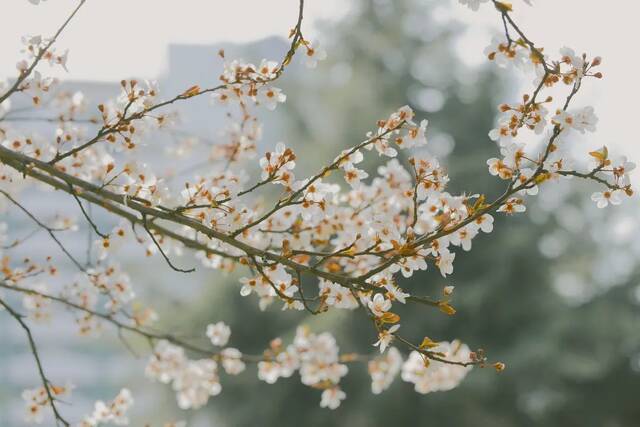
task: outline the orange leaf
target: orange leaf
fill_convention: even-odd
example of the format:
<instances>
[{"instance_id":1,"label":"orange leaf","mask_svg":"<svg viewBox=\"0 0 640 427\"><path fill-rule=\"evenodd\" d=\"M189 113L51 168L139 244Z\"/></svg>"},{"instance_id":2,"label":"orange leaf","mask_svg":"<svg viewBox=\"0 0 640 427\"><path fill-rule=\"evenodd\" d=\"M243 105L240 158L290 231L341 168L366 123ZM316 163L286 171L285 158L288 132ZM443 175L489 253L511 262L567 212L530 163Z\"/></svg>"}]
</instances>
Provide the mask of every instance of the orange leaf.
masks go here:
<instances>
[{"instance_id":1,"label":"orange leaf","mask_svg":"<svg viewBox=\"0 0 640 427\"><path fill-rule=\"evenodd\" d=\"M198 85L194 85L185 91L182 95L186 97L192 97L199 94L200 92L200 88Z\"/></svg>"},{"instance_id":2,"label":"orange leaf","mask_svg":"<svg viewBox=\"0 0 640 427\"><path fill-rule=\"evenodd\" d=\"M433 341L428 337L424 337L422 342L419 347L420 349L424 349L426 348L428 349L433 348L438 346L439 344Z\"/></svg>"},{"instance_id":3,"label":"orange leaf","mask_svg":"<svg viewBox=\"0 0 640 427\"><path fill-rule=\"evenodd\" d=\"M396 323L400 321L400 316L394 313L390 312L386 312L381 316L380 320L384 323Z\"/></svg>"},{"instance_id":4,"label":"orange leaf","mask_svg":"<svg viewBox=\"0 0 640 427\"><path fill-rule=\"evenodd\" d=\"M505 13L513 11L513 9L512 4L506 2L498 1L495 3L496 8L501 12Z\"/></svg>"},{"instance_id":5,"label":"orange leaf","mask_svg":"<svg viewBox=\"0 0 640 427\"><path fill-rule=\"evenodd\" d=\"M442 301L438 303L439 310L448 315L453 315L457 312L456 311L449 303L445 301Z\"/></svg>"}]
</instances>

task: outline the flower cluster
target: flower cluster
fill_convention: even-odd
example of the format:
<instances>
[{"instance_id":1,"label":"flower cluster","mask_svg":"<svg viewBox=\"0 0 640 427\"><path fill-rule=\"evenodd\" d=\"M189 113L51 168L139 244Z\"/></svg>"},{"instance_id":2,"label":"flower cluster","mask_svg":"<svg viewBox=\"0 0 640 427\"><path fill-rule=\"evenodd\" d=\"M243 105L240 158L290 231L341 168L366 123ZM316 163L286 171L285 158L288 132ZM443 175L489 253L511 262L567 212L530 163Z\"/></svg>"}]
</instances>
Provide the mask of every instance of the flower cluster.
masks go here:
<instances>
[{"instance_id":1,"label":"flower cluster","mask_svg":"<svg viewBox=\"0 0 640 427\"><path fill-rule=\"evenodd\" d=\"M427 359L424 355L416 351L411 352L407 361L403 364L401 376L403 380L414 384L415 390L419 393L424 394L437 391L445 391L453 389L464 379L471 367L449 364L434 360ZM464 362L470 360L472 355L468 347L456 340L450 342L441 342L430 350L441 355L444 359L456 362Z\"/></svg>"},{"instance_id":2,"label":"flower cluster","mask_svg":"<svg viewBox=\"0 0 640 427\"><path fill-rule=\"evenodd\" d=\"M287 187L291 187L294 181L294 176L291 171L295 168L295 162L296 156L290 148L286 148L284 143L276 143L275 152L267 152L264 157L261 158L259 162L261 169L261 179L266 181L267 180L281 184Z\"/></svg>"},{"instance_id":3,"label":"flower cluster","mask_svg":"<svg viewBox=\"0 0 640 427\"><path fill-rule=\"evenodd\" d=\"M30 319L40 323L45 323L50 319L51 315L50 309L51 301L38 294L47 291L47 286L43 283L30 284L30 288L38 293L26 294L23 297L23 307L27 312Z\"/></svg>"},{"instance_id":4,"label":"flower cluster","mask_svg":"<svg viewBox=\"0 0 640 427\"><path fill-rule=\"evenodd\" d=\"M220 133L219 138L219 142L212 147L211 157L213 161L219 160L223 160L230 163L235 162L241 159L250 159L256 156L256 145L262 138L262 124L255 118L244 120L240 123L233 121L224 129Z\"/></svg>"},{"instance_id":5,"label":"flower cluster","mask_svg":"<svg viewBox=\"0 0 640 427\"><path fill-rule=\"evenodd\" d=\"M84 310L75 313L75 318L80 335L89 335L101 332L102 324L100 318L92 313L98 312L99 303L113 318L125 312L124 322L136 325L148 325L157 320L157 315L150 307L143 308L141 304L132 304L136 296L131 285L129 275L121 270L120 266L114 262L103 267L88 270L86 273L78 274L73 282L65 286L61 294L66 300ZM47 299L40 295L36 297Z\"/></svg>"},{"instance_id":6,"label":"flower cluster","mask_svg":"<svg viewBox=\"0 0 640 427\"><path fill-rule=\"evenodd\" d=\"M339 349L333 336L325 332L318 335L311 333L307 327L298 327L292 344L284 347L281 340L277 339L272 341L270 347L265 353L267 360L258 363L258 378L273 385L280 377L289 378L295 371L299 372L303 384L311 387L323 389L321 400L321 406L336 409L347 395L339 388L339 381L348 373L348 367L340 362Z\"/></svg>"},{"instance_id":7,"label":"flower cluster","mask_svg":"<svg viewBox=\"0 0 640 427\"><path fill-rule=\"evenodd\" d=\"M264 269L259 276L252 278L245 278L239 279L243 286L240 291L241 296L247 296L254 292L259 298L259 305L261 310L264 310L274 301L274 297L278 296L286 301L285 308L289 308L289 302L296 292L297 288L294 284L291 276L282 265L276 264ZM296 303L295 308L301 309Z\"/></svg>"},{"instance_id":8,"label":"flower cluster","mask_svg":"<svg viewBox=\"0 0 640 427\"><path fill-rule=\"evenodd\" d=\"M68 397L73 389L72 385L61 386L49 385L49 391L43 386L33 389L23 390L22 397L25 402L25 422L40 424L44 421L44 412L45 408L50 407L51 398L55 399L60 398Z\"/></svg>"},{"instance_id":9,"label":"flower cluster","mask_svg":"<svg viewBox=\"0 0 640 427\"><path fill-rule=\"evenodd\" d=\"M214 346L225 346L229 339L231 332L230 328L222 322L215 323L217 324L208 325L206 332L207 338L208 336Z\"/></svg>"},{"instance_id":10,"label":"flower cluster","mask_svg":"<svg viewBox=\"0 0 640 427\"><path fill-rule=\"evenodd\" d=\"M171 383L176 395L179 408L186 409L192 408L196 409L207 403L209 397L219 394L222 389L219 380L217 362L211 359L190 360L186 356L183 349L163 340L156 345L154 352L146 368L146 375L163 383Z\"/></svg>"},{"instance_id":11,"label":"flower cluster","mask_svg":"<svg viewBox=\"0 0 640 427\"><path fill-rule=\"evenodd\" d=\"M102 401L96 401L93 413L78 424L78 427L96 427L102 424L129 425L129 419L127 415L127 412L134 402L131 392L127 389L122 389L112 401L106 403Z\"/></svg>"},{"instance_id":12,"label":"flower cluster","mask_svg":"<svg viewBox=\"0 0 640 427\"><path fill-rule=\"evenodd\" d=\"M384 354L368 362L368 371L372 380L371 389L374 394L380 394L389 387L401 369L403 362L400 352L394 347Z\"/></svg>"},{"instance_id":13,"label":"flower cluster","mask_svg":"<svg viewBox=\"0 0 640 427\"><path fill-rule=\"evenodd\" d=\"M269 110L274 111L278 104L286 102L286 96L280 89L269 84L268 83L275 79L281 71L282 67L275 61L262 60L258 67L250 63L245 63L234 59L233 61L224 63L224 70L220 77L220 81L226 86L222 89L216 92L212 95L216 102L222 105L227 105L231 103L243 105L251 103L257 105L262 105Z\"/></svg>"}]
</instances>

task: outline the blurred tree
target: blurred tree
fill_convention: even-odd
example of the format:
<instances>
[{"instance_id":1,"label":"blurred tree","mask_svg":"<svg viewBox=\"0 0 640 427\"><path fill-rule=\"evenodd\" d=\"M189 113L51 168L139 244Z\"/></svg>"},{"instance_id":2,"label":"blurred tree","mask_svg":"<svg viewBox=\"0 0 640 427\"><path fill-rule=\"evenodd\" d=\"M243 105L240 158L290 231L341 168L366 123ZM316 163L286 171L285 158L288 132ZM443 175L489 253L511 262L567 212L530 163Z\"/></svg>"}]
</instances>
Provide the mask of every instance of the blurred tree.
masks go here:
<instances>
[{"instance_id":1,"label":"blurred tree","mask_svg":"<svg viewBox=\"0 0 640 427\"><path fill-rule=\"evenodd\" d=\"M538 237L555 229L554 220L535 225L526 217L498 218L492 238L478 238L471 253L457 253L455 274L446 281L434 270L414 275L406 286L420 294L438 296L444 285L455 284L454 305L459 312L451 318L435 310L408 307L401 312L405 333L416 338L425 334L437 340L456 336L474 348L482 346L492 358L508 364L504 373L475 369L459 388L449 392L420 395L399 379L383 395L371 395L366 368L354 366L343 386L350 398L335 412L319 408L319 395L305 387L295 377L270 386L256 380L255 372L223 380L224 393L209 403L211 418L221 425L246 426L347 425L351 426L406 425L498 426L637 426L640 414L634 391L640 388L640 377L631 373L631 355L640 349L637 310L625 285L574 306L558 293L558 266L563 265L583 272L597 253L589 236L565 233L564 254L553 259L540 254ZM288 117L278 133L299 152L305 152L299 168L309 173L319 169L312 159L332 159L340 150L360 141L376 120L406 102L430 121L428 149L447 162L453 190L459 190L458 182L491 198L501 193L503 183L488 174L484 162L498 150L485 135L492 125L498 94L505 94L509 85L488 70L468 68L456 55L456 39L464 27L453 18L447 2L433 0L358 0L347 18L325 29L324 43L330 44L330 59L308 77L302 72L291 72L281 84L289 97L284 116ZM256 335L289 338L304 314L288 312L272 317L259 312L254 302L240 298L236 285L215 291L215 305L203 304L192 320L200 327L223 318L233 325L232 345L259 353L267 343L255 341ZM305 319L315 332L333 328L343 351L374 352L372 329L359 314L337 313ZM193 414L194 426L203 414Z\"/></svg>"}]
</instances>

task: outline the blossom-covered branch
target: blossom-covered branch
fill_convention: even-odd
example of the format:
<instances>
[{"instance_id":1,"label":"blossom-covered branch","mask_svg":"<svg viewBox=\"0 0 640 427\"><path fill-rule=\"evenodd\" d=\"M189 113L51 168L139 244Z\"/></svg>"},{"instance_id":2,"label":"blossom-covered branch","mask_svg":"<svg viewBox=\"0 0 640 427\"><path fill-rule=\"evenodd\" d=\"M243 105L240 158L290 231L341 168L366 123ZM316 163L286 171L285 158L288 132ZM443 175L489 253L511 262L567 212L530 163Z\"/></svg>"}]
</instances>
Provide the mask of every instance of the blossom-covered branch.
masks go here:
<instances>
[{"instance_id":1,"label":"blossom-covered branch","mask_svg":"<svg viewBox=\"0 0 640 427\"><path fill-rule=\"evenodd\" d=\"M558 57L550 57L513 21L511 4L493 0L505 32L486 51L488 58L503 67L512 66L534 75L533 88L518 101L500 105L497 125L488 136L499 144L500 156L488 160L489 173L505 181L505 190L497 197L472 193L452 194L447 191L449 178L443 165L428 152L427 120L417 120L410 106L401 107L374 123L371 130L311 176L301 179L296 167L297 154L282 141L254 162L263 128L256 111L275 109L287 98L274 84L297 55L312 69L327 55L318 43L303 37L304 0L300 0L297 20L289 35L291 42L280 62L263 59L258 65L238 60L227 60L224 50L218 53L224 65L219 84L202 90L197 84L162 101L157 82L121 81L121 95L97 105L99 119L87 118L84 96L63 94L45 99L57 82L39 73L40 62L65 66L67 56L52 51L55 40L84 2L83 0L50 41L33 35L24 39L31 65L18 64L19 76L12 85L0 84L0 180L4 197L46 231L79 272L70 283L57 290L45 280L59 271L52 257L19 263L11 254L26 238L4 247L0 288L8 293L0 302L28 333L26 321L13 308L11 298L21 297L30 319L43 322L53 315L52 304L72 311L81 336L99 333L103 323L143 338L153 346L146 372L150 378L173 385L180 408L199 408L221 391L220 367L231 376L243 372L247 363L257 363L259 379L271 383L299 372L303 384L323 391L320 406L335 409L346 396L339 386L351 362L367 362L374 394L384 391L398 374L420 393L451 389L459 384L473 366L505 369L501 362L491 363L482 349L473 351L459 340L437 341L425 336L409 338L400 334L403 311L428 307L453 316L453 284L444 285L435 299L407 286L403 279L432 266L445 278L452 274L457 250L470 251L474 237L493 231L494 215L524 213L528 198L559 179L578 178L590 181L604 189L592 195L599 207L620 203L623 196L633 194L628 175L635 166L624 158L610 158L607 147L582 154L593 162L590 171L573 169L566 135L594 131L597 120L592 107L571 107L586 79L603 77L596 69L602 61L563 47ZM262 355L248 355L227 345L232 330L221 321L202 331L218 350L191 343L156 329L157 313L137 300L130 277L118 264L118 249L125 245L138 246L145 256L160 256L175 272L190 273L174 260L191 252L203 267L223 271L242 270L240 295L255 296L262 311L278 301L284 310L305 310L316 317L334 310L354 310L371 321L371 342L382 354L341 354L336 341L328 332L317 334L300 325L290 345L274 338ZM220 142L212 147L205 174L190 173L181 184L172 176L159 174L140 147L174 130L179 104L206 94L227 110L229 123ZM67 219L62 229L32 213L19 196L38 191L36 183L58 190L81 211L86 230L95 237L88 249L87 266L81 264L56 235L81 228ZM51 111L39 118L52 129L54 137L27 136L28 120L12 120L10 100L25 93L35 108ZM106 422L127 423L126 411L134 401L126 388L111 403L97 402L94 412L79 424L91 426ZM55 405L55 391L40 369L44 395L28 394L29 419L39 422L43 408L51 406L57 420L66 424ZM82 203L100 207L119 222L108 232ZM361 163L370 152L384 160L376 172L362 169ZM404 164L397 157L398 151L426 146ZM569 90L558 103L544 92L565 85ZM186 138L173 152L189 153L194 139ZM488 0L460 0L474 9ZM35 342L28 332L34 355L41 369ZM406 361L395 344L409 351Z\"/></svg>"}]
</instances>

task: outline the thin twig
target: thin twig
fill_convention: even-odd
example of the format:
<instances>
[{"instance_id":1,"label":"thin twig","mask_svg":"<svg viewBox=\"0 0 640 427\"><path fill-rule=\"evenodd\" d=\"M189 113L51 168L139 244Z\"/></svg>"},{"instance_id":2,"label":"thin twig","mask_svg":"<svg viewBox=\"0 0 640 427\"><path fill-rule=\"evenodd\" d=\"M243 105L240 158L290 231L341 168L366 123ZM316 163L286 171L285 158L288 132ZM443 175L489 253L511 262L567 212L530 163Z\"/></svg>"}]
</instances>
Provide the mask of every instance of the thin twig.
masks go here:
<instances>
[{"instance_id":1,"label":"thin twig","mask_svg":"<svg viewBox=\"0 0 640 427\"><path fill-rule=\"evenodd\" d=\"M147 222L146 215L143 215L142 220L144 229L145 229L155 245L169 266L174 270L178 272L185 273L190 273L195 271L195 267L187 270L179 268L173 265L173 264L156 239L153 233L149 228Z\"/></svg>"},{"instance_id":2,"label":"thin twig","mask_svg":"<svg viewBox=\"0 0 640 427\"><path fill-rule=\"evenodd\" d=\"M70 424L63 417L60 413L55 403L56 399L52 394L50 382L46 377L36 344L29 327L23 319L24 316L18 313L8 304L2 299L0 299L0 303L6 310L19 324L25 332L31 349L31 352L36 363L39 375L49 401L55 418L57 423L59 422L68 427Z\"/></svg>"},{"instance_id":3,"label":"thin twig","mask_svg":"<svg viewBox=\"0 0 640 427\"><path fill-rule=\"evenodd\" d=\"M15 205L19 208L30 218L39 226L47 232L51 238L61 250L76 266L81 272L86 272L85 268L75 258L65 247L56 236L54 232L56 230L50 227L43 223L35 217L32 213L13 198L10 194L5 191L0 189L0 193L2 194Z\"/></svg>"},{"instance_id":4,"label":"thin twig","mask_svg":"<svg viewBox=\"0 0 640 427\"><path fill-rule=\"evenodd\" d=\"M69 16L45 46L45 47L40 50L29 67L23 71L6 93L0 96L0 104L11 96L15 92L19 89L24 80L28 78L45 54L48 51L82 6L85 4L86 0L80 0L79 3Z\"/></svg>"},{"instance_id":5,"label":"thin twig","mask_svg":"<svg viewBox=\"0 0 640 427\"><path fill-rule=\"evenodd\" d=\"M102 238L105 239L109 237L109 235L100 232L97 226L86 211L80 200L75 192L72 184L69 184L70 192L80 208L83 215L87 221L93 229L96 234Z\"/></svg>"}]
</instances>

